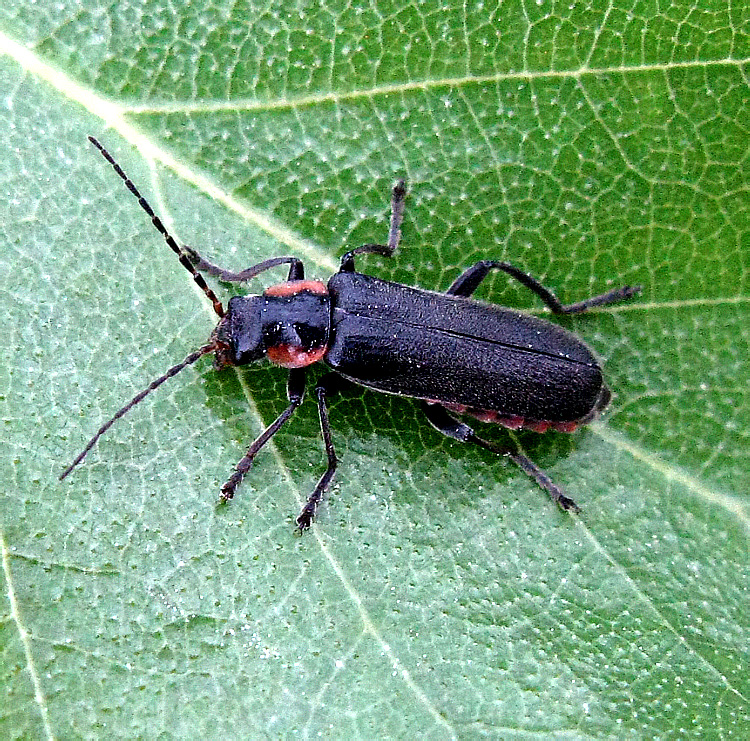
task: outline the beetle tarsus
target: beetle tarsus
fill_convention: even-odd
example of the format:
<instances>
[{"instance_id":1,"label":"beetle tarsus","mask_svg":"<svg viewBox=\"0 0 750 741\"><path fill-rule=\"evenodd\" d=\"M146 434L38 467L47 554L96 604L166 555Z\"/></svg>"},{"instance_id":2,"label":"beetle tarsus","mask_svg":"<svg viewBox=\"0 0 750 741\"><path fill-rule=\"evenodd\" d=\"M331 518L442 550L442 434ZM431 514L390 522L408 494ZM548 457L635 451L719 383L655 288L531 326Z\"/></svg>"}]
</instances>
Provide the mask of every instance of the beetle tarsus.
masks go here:
<instances>
[{"instance_id":1,"label":"beetle tarsus","mask_svg":"<svg viewBox=\"0 0 750 741\"><path fill-rule=\"evenodd\" d=\"M407 192L405 180L400 179L393 188L391 202L391 217L387 244L367 243L349 251L342 256L340 266L340 272L354 272L355 268L354 261L354 256L360 254L378 254L387 257L391 257L399 245L405 205L405 200Z\"/></svg>"},{"instance_id":2,"label":"beetle tarsus","mask_svg":"<svg viewBox=\"0 0 750 741\"><path fill-rule=\"evenodd\" d=\"M571 499L565 495L562 489L556 484L552 480L546 472L538 466L519 450L515 451L507 450L503 453L512 460L543 489L548 492L553 501L555 502L563 509L570 512L579 513L581 508Z\"/></svg>"},{"instance_id":3,"label":"beetle tarsus","mask_svg":"<svg viewBox=\"0 0 750 741\"><path fill-rule=\"evenodd\" d=\"M574 513L580 513L580 507L571 499L563 495L561 495L556 501L561 508L567 511L570 511Z\"/></svg>"},{"instance_id":4,"label":"beetle tarsus","mask_svg":"<svg viewBox=\"0 0 750 741\"><path fill-rule=\"evenodd\" d=\"M305 368L294 368L289 371L287 382L287 395L290 402L286 409L261 433L251 445L243 458L237 463L235 470L225 484L221 487L220 501L225 502L233 498L234 492L252 466L255 456L276 433L291 416L303 400L305 380Z\"/></svg>"},{"instance_id":5,"label":"beetle tarsus","mask_svg":"<svg viewBox=\"0 0 750 741\"><path fill-rule=\"evenodd\" d=\"M220 493L219 502L222 504L226 504L229 500L233 499L236 487L241 481L241 477L235 482L231 480L234 476L222 486Z\"/></svg>"},{"instance_id":6,"label":"beetle tarsus","mask_svg":"<svg viewBox=\"0 0 750 741\"><path fill-rule=\"evenodd\" d=\"M405 180L402 179L397 182L392 191L391 208L391 218L389 230L388 247L391 255L394 253L398 246L401 236L401 226L403 219L406 195L407 193Z\"/></svg>"},{"instance_id":7,"label":"beetle tarsus","mask_svg":"<svg viewBox=\"0 0 750 741\"><path fill-rule=\"evenodd\" d=\"M630 299L642 291L642 286L631 286L627 285L597 296L591 297L582 301L566 305L561 305L555 313L566 314L571 314L582 313L591 308L608 305Z\"/></svg>"},{"instance_id":8,"label":"beetle tarsus","mask_svg":"<svg viewBox=\"0 0 750 741\"><path fill-rule=\"evenodd\" d=\"M297 530L301 533L310 528L315 514L316 506L309 502L303 509L300 515L296 519Z\"/></svg>"}]
</instances>

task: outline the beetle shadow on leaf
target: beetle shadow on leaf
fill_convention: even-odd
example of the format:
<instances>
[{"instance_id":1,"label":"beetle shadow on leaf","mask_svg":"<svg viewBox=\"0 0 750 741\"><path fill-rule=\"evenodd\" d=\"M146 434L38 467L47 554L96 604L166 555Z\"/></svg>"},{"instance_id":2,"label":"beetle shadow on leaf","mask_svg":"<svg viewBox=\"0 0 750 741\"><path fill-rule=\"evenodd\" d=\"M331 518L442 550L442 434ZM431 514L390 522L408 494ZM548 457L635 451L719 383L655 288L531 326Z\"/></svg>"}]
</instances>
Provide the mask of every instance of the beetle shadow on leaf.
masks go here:
<instances>
[{"instance_id":1,"label":"beetle shadow on leaf","mask_svg":"<svg viewBox=\"0 0 750 741\"><path fill-rule=\"evenodd\" d=\"M334 481L333 504L354 521L358 521L357 500L365 497L388 498L394 504L413 505L418 512L437 491L440 508L447 514L458 514L463 508L475 506L477 497L491 492L493 484L531 488L543 504L547 497L511 461L476 446L447 439L430 426L416 400L379 393L347 383L329 401L330 419L339 465ZM287 407L286 371L265 363L240 369L240 373L203 368L201 373L208 407L222 420L212 427L220 432L221 440L212 440L208 433L201 436L200 446L212 446L205 457L214 461L206 470L213 472L214 481L206 484L206 496L218 500L218 487L228 478L252 441ZM316 369L309 374L305 401L272 441L287 464L300 495L305 497L325 468L325 454L312 390L324 371ZM549 468L575 450L577 434L520 432L514 434L526 454L542 468ZM229 506L217 509L229 515L246 497L254 503L257 493L280 481L271 450L263 450ZM270 517L271 509L288 522L297 515L298 503L291 494L271 503L266 496L257 506ZM513 444L509 431L500 426L462 417L480 435L501 445ZM337 510L326 507L328 522ZM252 410L245 389L252 395Z\"/></svg>"}]
</instances>

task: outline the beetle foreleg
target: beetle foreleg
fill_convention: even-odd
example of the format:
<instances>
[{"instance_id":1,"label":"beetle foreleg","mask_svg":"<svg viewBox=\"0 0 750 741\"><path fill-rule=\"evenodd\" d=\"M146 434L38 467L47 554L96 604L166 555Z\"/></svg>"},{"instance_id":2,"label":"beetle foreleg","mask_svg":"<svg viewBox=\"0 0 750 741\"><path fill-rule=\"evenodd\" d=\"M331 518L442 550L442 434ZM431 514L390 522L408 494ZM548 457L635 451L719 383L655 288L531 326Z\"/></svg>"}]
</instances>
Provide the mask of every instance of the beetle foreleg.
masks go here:
<instances>
[{"instance_id":1,"label":"beetle foreleg","mask_svg":"<svg viewBox=\"0 0 750 741\"><path fill-rule=\"evenodd\" d=\"M321 431L325 446L328 462L327 468L309 497L302 511L296 520L297 525L300 532L310 527L317 508L334 475L338 462L332 440L326 401L327 395L334 392L341 377L334 374L327 374L320 381L314 391L317 399Z\"/></svg>"},{"instance_id":2,"label":"beetle foreleg","mask_svg":"<svg viewBox=\"0 0 750 741\"><path fill-rule=\"evenodd\" d=\"M540 468L518 450L514 450L507 446L500 446L477 436L472 428L453 417L445 408L438 404L430 404L424 401L422 406L429 421L437 430L447 436L460 441L472 443L498 454L508 457L515 463L542 488L547 491L551 498L563 509L575 512L580 511L578 505L564 494L563 490L553 482L551 478Z\"/></svg>"},{"instance_id":3,"label":"beetle foreleg","mask_svg":"<svg viewBox=\"0 0 750 741\"><path fill-rule=\"evenodd\" d=\"M571 304L562 304L553 292L545 287L530 275L524 272L507 262L486 260L478 262L459 276L447 290L446 294L464 297L468 297L475 291L491 270L502 270L517 280L538 296L554 314L571 314L584 312L590 308L619 302L630 298L642 290L640 286L627 286Z\"/></svg>"},{"instance_id":4,"label":"beetle foreleg","mask_svg":"<svg viewBox=\"0 0 750 741\"><path fill-rule=\"evenodd\" d=\"M266 270L282 264L289 264L290 268L287 281L304 279L304 272L303 263L296 257L288 256L273 258L264 261L239 272L230 271L217 266L204 259L197 251L190 247L184 245L182 249L196 270L209 274L225 282L245 282L250 280Z\"/></svg>"},{"instance_id":5,"label":"beetle foreleg","mask_svg":"<svg viewBox=\"0 0 750 741\"><path fill-rule=\"evenodd\" d=\"M225 502L233 498L235 490L251 467L255 456L292 415L303 400L305 384L305 368L296 368L289 371L287 386L287 394L290 404L277 418L274 422L270 424L252 444L245 455L237 464L233 473L221 489L220 500Z\"/></svg>"},{"instance_id":6,"label":"beetle foreleg","mask_svg":"<svg viewBox=\"0 0 750 741\"><path fill-rule=\"evenodd\" d=\"M354 256L358 254L368 254L373 253L388 257L392 256L398 246L401 236L401 226L403 219L406 194L405 180L399 180L393 189L391 203L391 217L387 245L369 243L360 246L346 253L341 260L340 271L351 272L355 271L354 262Z\"/></svg>"}]
</instances>

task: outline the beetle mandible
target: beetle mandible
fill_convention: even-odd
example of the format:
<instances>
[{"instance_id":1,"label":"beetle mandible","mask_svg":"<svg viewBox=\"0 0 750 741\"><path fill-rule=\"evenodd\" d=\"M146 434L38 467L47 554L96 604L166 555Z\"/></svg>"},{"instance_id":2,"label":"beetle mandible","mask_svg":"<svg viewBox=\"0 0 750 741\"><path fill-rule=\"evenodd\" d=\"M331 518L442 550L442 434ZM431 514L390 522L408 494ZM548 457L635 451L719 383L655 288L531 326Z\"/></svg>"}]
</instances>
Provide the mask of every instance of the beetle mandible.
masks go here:
<instances>
[{"instance_id":1,"label":"beetle mandible","mask_svg":"<svg viewBox=\"0 0 750 741\"><path fill-rule=\"evenodd\" d=\"M543 319L469 298L491 271L502 270L536 294L554 314L578 314L588 309L629 299L641 290L641 286L627 286L566 306L537 280L505 261L483 260L464 271L443 294L383 280L355 271L355 256L369 253L391 257L399 244L406 192L403 179L393 187L388 244L365 244L346 253L328 283L305 279L302 260L289 256L271 258L240 272L227 271L206 261L192 248L179 246L143 196L107 150L93 137L88 137L140 203L168 245L212 303L219 320L208 342L147 386L105 423L61 476L62 480L79 464L109 427L159 386L204 355L214 352L216 369L245 365L265 358L289 371L287 385L288 406L255 440L221 489L221 501L229 501L251 466L256 455L293 414L304 398L306 367L322 360L333 370L316 383L315 392L328 465L295 522L301 532L309 527L338 466L328 418L327 400L342 378L378 391L419 399L428 421L444 435L508 457L540 485L563 510L579 511L576 503L518 448L499 445L477 436L473 429L454 415L467 415L513 429L571 431L593 420L607 406L611 395L603 380L601 368L589 348L573 334ZM289 265L287 280L256 295L231 297L226 310L200 273L206 273L226 282L245 282L279 265Z\"/></svg>"}]
</instances>

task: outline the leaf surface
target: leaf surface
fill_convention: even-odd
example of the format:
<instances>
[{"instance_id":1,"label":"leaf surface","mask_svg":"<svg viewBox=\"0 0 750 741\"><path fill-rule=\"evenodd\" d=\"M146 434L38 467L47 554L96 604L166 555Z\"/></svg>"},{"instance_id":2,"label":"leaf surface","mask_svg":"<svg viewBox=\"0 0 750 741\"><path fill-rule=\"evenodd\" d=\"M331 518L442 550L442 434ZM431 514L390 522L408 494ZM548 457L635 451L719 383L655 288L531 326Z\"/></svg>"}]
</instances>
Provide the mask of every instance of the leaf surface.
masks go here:
<instances>
[{"instance_id":1,"label":"leaf surface","mask_svg":"<svg viewBox=\"0 0 750 741\"><path fill-rule=\"evenodd\" d=\"M749 328L748 24L740 9L722 5L439 4L163 4L10 3L0 12L1 260L5 324L2 408L7 453L2 459L3 655L0 736L39 737L527 737L748 737ZM97 428L134 394L205 341L216 322L212 310L107 163L86 142L88 133L101 138L177 237L223 266L240 269L280 253L301 256L311 277L330 276L345 248L386 238L390 187L403 176L410 187L402 246L394 259L360 258L358 269L406 283L441 290L477 259L507 259L527 270L569 302L627 283L644 285L642 297L626 305L563 321L598 352L615 399L603 420L575 434L520 435L522 447L583 507L579 517L563 514L511 463L443 439L426 424L412 401L349 389L331 404L334 439L341 462L330 500L310 533L295 539L292 521L324 466L315 407L309 400L268 447L229 506L216 505L218 489L250 442L285 407L284 372L266 365L216 374L207 359L179 375L114 426L69 480L56 479ZM498 275L481 287L480 298L543 313L529 292ZM481 433L503 442L507 433L490 427Z\"/></svg>"}]
</instances>

